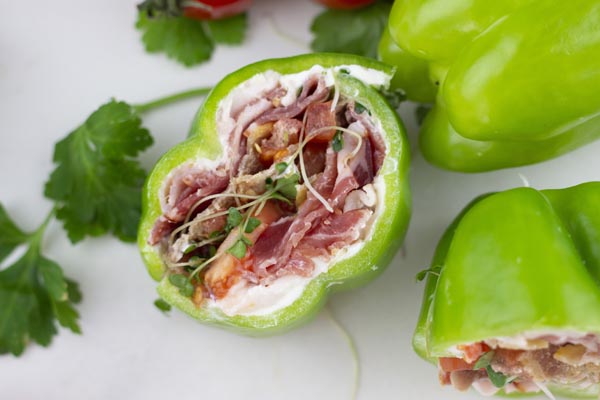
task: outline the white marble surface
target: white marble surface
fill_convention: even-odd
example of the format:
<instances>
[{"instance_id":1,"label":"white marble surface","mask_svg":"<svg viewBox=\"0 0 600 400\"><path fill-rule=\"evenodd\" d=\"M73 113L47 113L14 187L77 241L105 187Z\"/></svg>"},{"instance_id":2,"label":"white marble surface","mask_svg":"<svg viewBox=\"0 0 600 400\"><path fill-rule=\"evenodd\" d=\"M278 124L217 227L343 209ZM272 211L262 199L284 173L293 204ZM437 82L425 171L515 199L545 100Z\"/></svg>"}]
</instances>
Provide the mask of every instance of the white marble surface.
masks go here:
<instances>
[{"instance_id":1,"label":"white marble surface","mask_svg":"<svg viewBox=\"0 0 600 400\"><path fill-rule=\"evenodd\" d=\"M65 267L66 274L79 282L85 297L79 307L83 336L62 330L48 349L32 345L21 358L0 357L0 398L10 400L65 399L351 399L354 382L352 357L348 346L325 311L314 322L283 336L264 339L247 338L204 326L174 310L167 318L154 308L155 285L145 271L134 245L125 245L112 238L89 239L72 247L58 223L51 224L45 246L48 255ZM136 0L62 0L26 2L0 1L0 201L24 228L36 227L52 205L41 194L51 167L53 144L84 120L90 112L112 96L136 103L192 87L214 84L226 73L258 59L297 54L307 50L300 43L309 41L308 22L320 8L307 0L295 1L257 0L251 15L251 30L244 48L218 48L211 63L187 70L159 55L145 55L134 27ZM440 234L457 212L477 194L523 185L519 174L523 174L535 188L558 188L600 178L600 141L557 159L538 165L475 175L445 172L428 165L413 146L412 184L415 207L403 254L399 254L384 275L367 287L334 296L327 306L355 339L360 359L360 386L357 399L478 399L474 392L464 394L438 386L436 369L415 356L409 343L420 307L422 285L415 283L415 274L427 265ZM144 120L157 142L142 158L148 168L161 154L184 137L199 102L190 100L147 115ZM403 110L411 139L417 135L410 109ZM276 33L276 28L289 34L294 40Z\"/></svg>"}]
</instances>

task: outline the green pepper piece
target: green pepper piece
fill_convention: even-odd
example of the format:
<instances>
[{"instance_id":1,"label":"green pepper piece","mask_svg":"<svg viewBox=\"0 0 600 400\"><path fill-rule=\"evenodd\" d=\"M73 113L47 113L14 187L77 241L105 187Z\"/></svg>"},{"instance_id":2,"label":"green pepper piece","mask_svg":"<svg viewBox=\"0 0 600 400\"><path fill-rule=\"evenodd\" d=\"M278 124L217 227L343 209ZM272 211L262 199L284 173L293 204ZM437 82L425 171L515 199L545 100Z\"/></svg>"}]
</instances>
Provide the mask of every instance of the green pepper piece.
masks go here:
<instances>
[{"instance_id":1,"label":"green pepper piece","mask_svg":"<svg viewBox=\"0 0 600 400\"><path fill-rule=\"evenodd\" d=\"M421 314L413 340L413 346L421 357L434 362L441 357L453 357L452 347L500 337L511 337L528 332L551 332L600 333L600 182L592 182L565 189L539 191L529 188L520 188L485 196L472 202L447 230L439 244L432 264L441 267L439 275L429 274ZM558 385L549 385L569 394L579 394L576 389Z\"/></svg>"},{"instance_id":2,"label":"green pepper piece","mask_svg":"<svg viewBox=\"0 0 600 400\"><path fill-rule=\"evenodd\" d=\"M452 60L463 50L465 45L499 19L507 15L516 9L534 0L508 0L486 1L460 0L401 0L394 3L389 20L389 29L394 40L399 46L413 54L427 60Z\"/></svg>"},{"instance_id":3,"label":"green pepper piece","mask_svg":"<svg viewBox=\"0 0 600 400\"><path fill-rule=\"evenodd\" d=\"M218 326L249 335L273 334L290 329L310 319L321 309L330 293L363 285L381 273L401 243L406 230L410 213L410 200L408 180L409 152L405 130L397 115L377 89L360 80L365 69L379 72L391 79L393 68L373 60L357 56L334 54L311 54L281 59L266 60L245 67L229 75L217 84L200 109L193 124L189 138L169 151L161 158L148 177L143 196L143 213L138 236L138 244L144 261L151 276L159 282L158 289L159 295L168 303L182 310L204 323ZM334 69L336 85L341 94L353 99L369 110L372 116L380 121L388 149L383 165L378 174L385 188L384 204L372 227L372 234L357 253L330 266L328 271L317 276L305 287L301 295L289 306L264 315L227 315L215 307L197 306L170 283L157 246L151 246L147 241L156 220L163 214L158 195L165 180L171 171L180 165L203 158L213 160L221 156L222 148L218 137L216 117L220 102L233 90L254 76L272 71L282 74L294 74L310 70L315 65Z\"/></svg>"},{"instance_id":4,"label":"green pepper piece","mask_svg":"<svg viewBox=\"0 0 600 400\"><path fill-rule=\"evenodd\" d=\"M408 99L419 102L434 102L437 86L430 80L429 67L427 62L414 56L397 46L391 38L388 31L384 29L378 48L378 55L380 60L385 63L396 66L396 70L390 86L395 89L402 89L406 94Z\"/></svg>"},{"instance_id":5,"label":"green pepper piece","mask_svg":"<svg viewBox=\"0 0 600 400\"><path fill-rule=\"evenodd\" d=\"M389 29L392 39L404 50L428 63L432 81L440 83L436 106L421 132L421 148L426 158L440 167L467 172L477 172L534 163L552 158L600 138L600 99L596 94L600 88L599 62L600 40L597 29L600 18L600 7L595 0L575 0L566 8L556 1L504 0L493 2L473 2L469 0L451 0L443 2L431 0L396 1L390 16Z\"/></svg>"},{"instance_id":6,"label":"green pepper piece","mask_svg":"<svg viewBox=\"0 0 600 400\"><path fill-rule=\"evenodd\" d=\"M481 141L469 139L459 134L448 120L446 108L438 102L427 115L421 127L419 138L421 152L430 163L446 169L465 172L479 172L530 164L539 162L553 158L591 142L598 138L600 131L600 117L590 119L562 134L545 140L525 142L521 141Z\"/></svg>"}]
</instances>

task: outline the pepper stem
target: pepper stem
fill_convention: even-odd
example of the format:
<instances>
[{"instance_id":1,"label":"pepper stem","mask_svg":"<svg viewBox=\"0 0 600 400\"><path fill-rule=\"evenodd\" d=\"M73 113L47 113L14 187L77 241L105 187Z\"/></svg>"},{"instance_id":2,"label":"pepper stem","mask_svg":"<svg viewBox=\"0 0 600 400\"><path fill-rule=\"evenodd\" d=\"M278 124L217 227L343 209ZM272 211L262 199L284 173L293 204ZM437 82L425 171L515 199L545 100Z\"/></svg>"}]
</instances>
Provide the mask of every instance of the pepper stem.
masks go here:
<instances>
[{"instance_id":1,"label":"pepper stem","mask_svg":"<svg viewBox=\"0 0 600 400\"><path fill-rule=\"evenodd\" d=\"M204 87L190 90L174 94L151 101L146 103L135 105L133 107L137 113L144 113L163 106L180 101L191 98L198 97L204 97L213 89L210 87Z\"/></svg>"}]
</instances>

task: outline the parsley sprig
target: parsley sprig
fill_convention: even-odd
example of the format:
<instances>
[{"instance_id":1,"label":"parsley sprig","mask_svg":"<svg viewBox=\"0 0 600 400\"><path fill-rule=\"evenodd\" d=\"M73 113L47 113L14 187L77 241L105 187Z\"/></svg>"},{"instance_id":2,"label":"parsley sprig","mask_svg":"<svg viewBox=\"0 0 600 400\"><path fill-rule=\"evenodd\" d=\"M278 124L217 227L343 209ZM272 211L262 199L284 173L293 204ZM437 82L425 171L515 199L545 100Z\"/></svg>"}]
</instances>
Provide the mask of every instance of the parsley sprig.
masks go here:
<instances>
[{"instance_id":1,"label":"parsley sprig","mask_svg":"<svg viewBox=\"0 0 600 400\"><path fill-rule=\"evenodd\" d=\"M137 227L141 212L141 189L146 173L136 157L154 143L148 130L142 126L141 114L174 102L191 97L207 95L210 88L201 88L168 96L148 103L135 106L121 101L112 100L101 106L89 116L85 122L56 144L53 159L56 166L45 186L45 196L55 202L57 208L56 217L61 220L71 242L77 243L87 236L100 236L109 233L113 234L123 241L131 242L135 240Z\"/></svg>"},{"instance_id":2,"label":"parsley sprig","mask_svg":"<svg viewBox=\"0 0 600 400\"><path fill-rule=\"evenodd\" d=\"M11 265L0 271L0 330L0 354L12 353L17 356L23 352L28 342L33 341L44 346L48 346L57 331L56 320L62 326L76 333L81 333L78 321L78 313L73 306L81 300L81 294L76 283L64 277L62 269L58 264L42 255L42 241L47 226L53 215L52 211L34 233L25 233L10 219L4 207L0 203L0 264L19 247L25 247L25 253Z\"/></svg>"},{"instance_id":3,"label":"parsley sprig","mask_svg":"<svg viewBox=\"0 0 600 400\"><path fill-rule=\"evenodd\" d=\"M378 0L373 4L362 8L351 10L326 9L313 20L311 27L313 38L311 45L312 50L316 52L337 52L361 55L373 58L377 58L377 47L384 29L386 29L388 17L393 1L389 0ZM343 32L339 30L343 26Z\"/></svg>"},{"instance_id":4,"label":"parsley sprig","mask_svg":"<svg viewBox=\"0 0 600 400\"><path fill-rule=\"evenodd\" d=\"M149 18L147 11L140 11L136 25L137 29L142 32L142 41L147 52L152 53L164 52L167 56L188 67L200 64L209 60L217 44L232 45L238 45L243 42L247 26L247 14L241 14L228 18L209 21L201 21L179 16L157 15Z\"/></svg>"},{"instance_id":5,"label":"parsley sprig","mask_svg":"<svg viewBox=\"0 0 600 400\"><path fill-rule=\"evenodd\" d=\"M61 220L71 242L76 243L88 236L112 234L124 241L134 241L141 211L141 186L147 174L136 157L154 143L150 133L141 124L141 114L183 99L206 95L211 88L202 88L171 95L142 105L132 105L112 99L90 115L85 122L56 144L53 159L56 165L45 187L45 196L53 202L54 207L45 220L35 232L28 233L19 228L0 203L0 354L20 355L28 343L35 342L46 347L58 331L56 323L76 333L81 333L78 321L79 315L74 306L82 299L77 283L65 277L61 267L42 253L43 238L49 223L53 218ZM19 249L24 248L24 254L9 266L3 265L9 256Z\"/></svg>"}]
</instances>

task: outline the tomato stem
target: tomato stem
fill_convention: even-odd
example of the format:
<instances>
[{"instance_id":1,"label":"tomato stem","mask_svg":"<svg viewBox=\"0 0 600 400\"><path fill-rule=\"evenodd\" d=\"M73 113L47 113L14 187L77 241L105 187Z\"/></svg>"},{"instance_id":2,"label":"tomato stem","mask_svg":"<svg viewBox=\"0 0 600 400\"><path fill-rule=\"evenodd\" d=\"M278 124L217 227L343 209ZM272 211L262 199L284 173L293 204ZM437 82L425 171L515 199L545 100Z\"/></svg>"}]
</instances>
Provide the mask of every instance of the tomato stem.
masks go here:
<instances>
[{"instance_id":1,"label":"tomato stem","mask_svg":"<svg viewBox=\"0 0 600 400\"><path fill-rule=\"evenodd\" d=\"M191 98L200 97L205 97L212 89L212 87L205 87L201 88L198 88L166 96L146 103L135 105L133 106L136 112L141 114L166 105Z\"/></svg>"}]
</instances>

